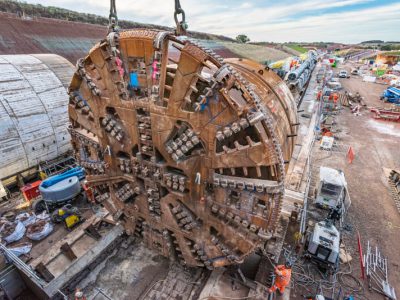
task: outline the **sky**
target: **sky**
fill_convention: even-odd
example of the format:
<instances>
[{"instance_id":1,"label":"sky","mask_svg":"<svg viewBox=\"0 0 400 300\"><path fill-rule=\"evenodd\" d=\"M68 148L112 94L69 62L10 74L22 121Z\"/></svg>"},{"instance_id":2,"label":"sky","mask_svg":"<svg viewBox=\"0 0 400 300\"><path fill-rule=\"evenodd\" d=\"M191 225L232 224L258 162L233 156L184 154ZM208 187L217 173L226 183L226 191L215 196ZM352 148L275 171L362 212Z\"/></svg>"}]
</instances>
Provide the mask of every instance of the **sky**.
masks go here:
<instances>
[{"instance_id":1,"label":"sky","mask_svg":"<svg viewBox=\"0 0 400 300\"><path fill-rule=\"evenodd\" d=\"M189 30L225 35L233 38L240 34L245 34L253 41L285 42L292 41L312 42L321 41L329 41L347 43L357 43L368 40L400 41L400 0L304 0L300 1L278 0L250 0L246 1L232 0L180 0L182 8L186 11L186 20L189 25ZM169 26L173 26L174 0L115 0L119 19ZM28 0L29 3L39 3L43 5L61 7L81 12L92 13L108 17L109 9L109 0Z\"/></svg>"}]
</instances>

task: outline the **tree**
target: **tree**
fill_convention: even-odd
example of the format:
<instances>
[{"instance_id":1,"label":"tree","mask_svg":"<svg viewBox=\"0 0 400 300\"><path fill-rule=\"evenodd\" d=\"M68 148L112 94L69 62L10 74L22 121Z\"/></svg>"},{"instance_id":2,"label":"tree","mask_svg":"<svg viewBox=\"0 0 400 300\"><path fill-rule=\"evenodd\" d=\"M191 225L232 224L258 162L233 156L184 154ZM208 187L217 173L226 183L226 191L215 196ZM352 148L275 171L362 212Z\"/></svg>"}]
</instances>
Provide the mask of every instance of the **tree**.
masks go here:
<instances>
[{"instance_id":1,"label":"tree","mask_svg":"<svg viewBox=\"0 0 400 300\"><path fill-rule=\"evenodd\" d=\"M250 39L246 36L248 35L241 34L237 36L236 39L239 43L246 43L250 41Z\"/></svg>"},{"instance_id":2,"label":"tree","mask_svg":"<svg viewBox=\"0 0 400 300\"><path fill-rule=\"evenodd\" d=\"M384 51L388 51L392 50L392 46L390 45L383 45L380 49Z\"/></svg>"}]
</instances>

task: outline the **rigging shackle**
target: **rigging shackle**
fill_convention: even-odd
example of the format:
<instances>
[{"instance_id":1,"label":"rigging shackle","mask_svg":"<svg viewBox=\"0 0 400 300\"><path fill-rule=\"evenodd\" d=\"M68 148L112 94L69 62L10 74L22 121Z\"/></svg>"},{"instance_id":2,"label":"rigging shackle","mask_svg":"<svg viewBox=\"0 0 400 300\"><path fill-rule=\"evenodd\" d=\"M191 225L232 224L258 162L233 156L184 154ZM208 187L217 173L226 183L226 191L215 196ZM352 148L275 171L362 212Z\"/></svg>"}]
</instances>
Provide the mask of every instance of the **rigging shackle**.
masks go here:
<instances>
[{"instance_id":1,"label":"rigging shackle","mask_svg":"<svg viewBox=\"0 0 400 300\"><path fill-rule=\"evenodd\" d=\"M109 32L116 31L118 31L118 18L116 9L116 5L115 0L110 0L110 9L109 20L109 24L108 26Z\"/></svg>"},{"instance_id":2,"label":"rigging shackle","mask_svg":"<svg viewBox=\"0 0 400 300\"><path fill-rule=\"evenodd\" d=\"M186 24L186 19L184 10L182 9L180 4L180 0L175 0L175 7L174 18L176 25L176 35L184 35L188 34L186 33L188 26L187 22ZM181 19L180 21L178 17L180 15L181 15Z\"/></svg>"}]
</instances>

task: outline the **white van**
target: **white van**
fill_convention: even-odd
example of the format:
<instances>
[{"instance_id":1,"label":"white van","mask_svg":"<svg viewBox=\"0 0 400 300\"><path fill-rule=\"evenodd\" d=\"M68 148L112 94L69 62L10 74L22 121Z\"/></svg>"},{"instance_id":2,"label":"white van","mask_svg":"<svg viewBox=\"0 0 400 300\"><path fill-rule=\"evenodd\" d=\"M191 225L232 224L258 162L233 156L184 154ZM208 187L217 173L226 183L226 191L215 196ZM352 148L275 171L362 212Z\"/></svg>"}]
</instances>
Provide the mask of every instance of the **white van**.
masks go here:
<instances>
[{"instance_id":1,"label":"white van","mask_svg":"<svg viewBox=\"0 0 400 300\"><path fill-rule=\"evenodd\" d=\"M347 183L343 172L339 170L321 166L319 176L319 181L316 193L316 198L315 203L318 207L327 208L325 209L335 208L339 204L343 205L346 195Z\"/></svg>"},{"instance_id":2,"label":"white van","mask_svg":"<svg viewBox=\"0 0 400 300\"><path fill-rule=\"evenodd\" d=\"M351 72L352 75L359 75L359 70L357 69L353 69Z\"/></svg>"},{"instance_id":3,"label":"white van","mask_svg":"<svg viewBox=\"0 0 400 300\"><path fill-rule=\"evenodd\" d=\"M334 91L337 91L342 89L342 86L340 82L330 81L328 83L327 81L326 87L327 87Z\"/></svg>"},{"instance_id":4,"label":"white van","mask_svg":"<svg viewBox=\"0 0 400 300\"><path fill-rule=\"evenodd\" d=\"M341 78L349 78L349 76L346 70L341 70L339 73L338 77Z\"/></svg>"}]
</instances>

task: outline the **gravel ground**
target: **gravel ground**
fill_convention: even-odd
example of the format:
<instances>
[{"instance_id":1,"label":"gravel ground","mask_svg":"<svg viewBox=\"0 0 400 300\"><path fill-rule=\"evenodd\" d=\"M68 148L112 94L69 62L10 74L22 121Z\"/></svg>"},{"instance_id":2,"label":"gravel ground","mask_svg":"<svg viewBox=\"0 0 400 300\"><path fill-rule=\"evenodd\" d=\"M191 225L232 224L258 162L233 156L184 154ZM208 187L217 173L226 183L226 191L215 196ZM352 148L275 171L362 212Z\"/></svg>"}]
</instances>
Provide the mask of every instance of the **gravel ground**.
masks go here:
<instances>
[{"instance_id":1,"label":"gravel ground","mask_svg":"<svg viewBox=\"0 0 400 300\"><path fill-rule=\"evenodd\" d=\"M361 116L354 116L348 108L343 108L337 119L337 127L340 131L338 142L340 146L338 151L323 159L323 165L344 170L352 203L346 222L351 226L352 230L344 233L343 239L353 258L352 265L352 274L359 278L360 274L359 257L357 246L357 231L359 231L365 252L368 239L373 246L378 246L383 254L388 258L389 278L390 284L395 287L398 295L400 291L400 263L399 259L400 243L400 213L397 209L390 193L388 181L383 168L394 169L400 169L400 123L374 120L368 109L364 108L361 112ZM359 92L368 106L391 106L380 102L379 96L387 86L373 83L364 83L358 75L349 79L340 79L341 83L346 90L352 93ZM348 164L345 155L349 145L354 148L355 158L352 164ZM385 299L375 292L369 293L366 288L365 299ZM343 66L350 71L351 65Z\"/></svg>"},{"instance_id":2,"label":"gravel ground","mask_svg":"<svg viewBox=\"0 0 400 300\"><path fill-rule=\"evenodd\" d=\"M169 267L169 261L153 251L148 249L138 240L131 239L126 241L126 245L117 249L115 253L102 263L82 282L80 286L89 299L106 300L102 295L97 295L97 289L101 290L107 295L115 300L132 299L140 299L140 296L153 284L161 278L162 279L167 275Z\"/></svg>"}]
</instances>

